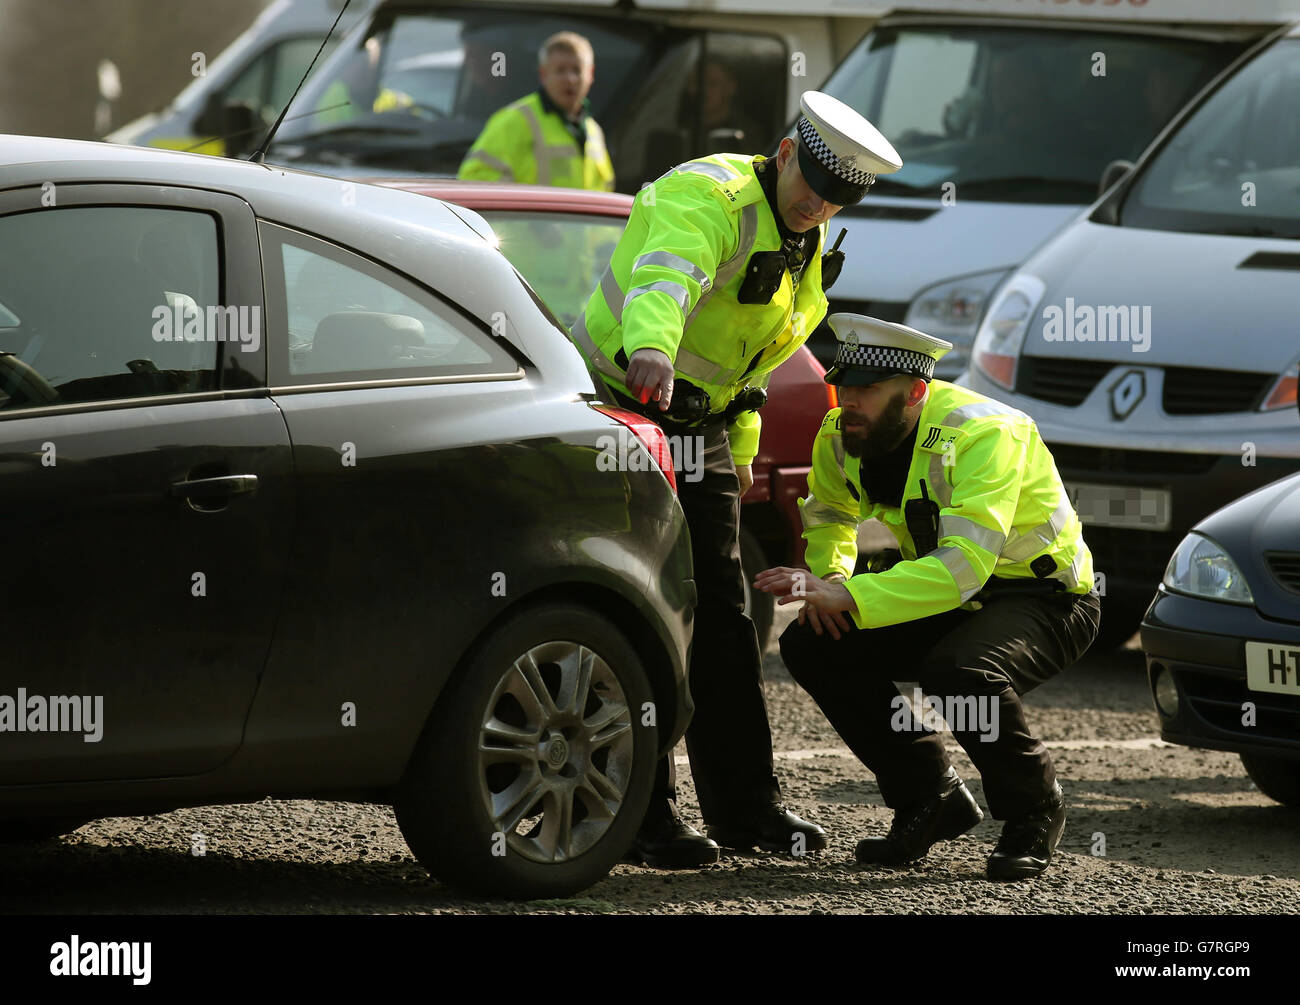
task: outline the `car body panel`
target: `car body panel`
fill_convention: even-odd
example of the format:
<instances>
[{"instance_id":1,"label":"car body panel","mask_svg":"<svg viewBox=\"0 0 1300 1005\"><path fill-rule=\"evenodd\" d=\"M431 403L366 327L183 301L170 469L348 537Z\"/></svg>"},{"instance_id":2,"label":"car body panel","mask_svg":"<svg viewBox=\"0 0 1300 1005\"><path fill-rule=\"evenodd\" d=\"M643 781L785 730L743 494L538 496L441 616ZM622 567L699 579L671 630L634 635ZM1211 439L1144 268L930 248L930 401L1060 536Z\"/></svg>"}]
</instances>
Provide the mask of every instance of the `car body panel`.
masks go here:
<instances>
[{"instance_id":1,"label":"car body panel","mask_svg":"<svg viewBox=\"0 0 1300 1005\"><path fill-rule=\"evenodd\" d=\"M1245 643L1250 642L1276 643L1300 651L1300 591L1283 584L1269 567L1269 557L1280 554L1300 559L1300 475L1293 475L1256 490L1197 523L1195 530L1219 544L1240 569L1253 595L1253 604L1234 604L1180 594L1162 584L1142 623L1141 638L1153 690L1155 677L1162 669L1172 672L1181 698L1177 716L1161 715L1162 737L1170 742L1215 749L1293 757L1300 771L1300 696L1252 690L1247 685Z\"/></svg>"},{"instance_id":2,"label":"car body panel","mask_svg":"<svg viewBox=\"0 0 1300 1005\"><path fill-rule=\"evenodd\" d=\"M169 807L298 795L388 799L443 688L477 638L529 605L554 600L584 603L619 626L642 657L655 695L661 750L670 750L690 720L686 667L695 594L684 514L659 470L608 472L595 465L600 439L625 428L591 406L597 397L588 369L501 255L454 209L426 197L249 163L140 148L26 137L0 137L0 216L107 202L205 209L222 215L227 302L268 309L257 351L226 347L222 389L0 412L5 507L14 527L37 527L16 553L41 589L22 599L38 617L28 659L8 663L0 693L14 694L16 667L41 668L42 691L105 692L105 738L96 745L66 734L20 735L0 730L0 817L148 812ZM297 380L275 361L285 354L282 272L266 267L257 228L286 227L369 263L371 268L447 304L477 340L501 339L510 370L491 379L346 373ZM258 488L218 512L190 513L168 485L193 467L218 462L258 477ZM207 572L207 597L191 592L194 571ZM52 473L41 462L51 439L60 453ZM97 630L66 630L71 610ZM355 465L340 460L347 442L355 446ZM39 612L54 588L58 606Z\"/></svg>"}]
</instances>

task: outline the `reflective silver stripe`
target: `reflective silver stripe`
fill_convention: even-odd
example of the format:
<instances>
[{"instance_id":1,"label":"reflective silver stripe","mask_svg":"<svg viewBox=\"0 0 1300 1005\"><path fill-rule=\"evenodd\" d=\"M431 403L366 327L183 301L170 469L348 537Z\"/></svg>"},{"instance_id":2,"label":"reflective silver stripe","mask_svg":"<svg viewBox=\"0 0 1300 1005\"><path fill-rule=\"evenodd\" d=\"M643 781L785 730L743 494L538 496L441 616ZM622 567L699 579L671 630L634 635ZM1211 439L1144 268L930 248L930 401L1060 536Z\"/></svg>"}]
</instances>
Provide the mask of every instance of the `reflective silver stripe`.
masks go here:
<instances>
[{"instance_id":1,"label":"reflective silver stripe","mask_svg":"<svg viewBox=\"0 0 1300 1005\"><path fill-rule=\"evenodd\" d=\"M959 426L970 418L1006 415L1024 419L1029 417L1023 412L998 402L988 401L970 403L953 410L941 421L939 425L950 426Z\"/></svg>"},{"instance_id":2,"label":"reflective silver stripe","mask_svg":"<svg viewBox=\"0 0 1300 1005\"><path fill-rule=\"evenodd\" d=\"M533 135L533 152L538 172L537 185L551 185L551 157L573 159L577 156L577 145L547 145L542 128L532 107L526 104L519 106L518 110L522 113Z\"/></svg>"},{"instance_id":3,"label":"reflective silver stripe","mask_svg":"<svg viewBox=\"0 0 1300 1005\"><path fill-rule=\"evenodd\" d=\"M1002 550L1002 557L1016 562L1025 560L1049 547L1067 526L1074 511L1066 495L1046 522L1021 535L1012 535Z\"/></svg>"},{"instance_id":4,"label":"reflective silver stripe","mask_svg":"<svg viewBox=\"0 0 1300 1005\"><path fill-rule=\"evenodd\" d=\"M802 522L805 529L828 524L838 524L857 529L858 521L845 515L837 509L817 499L810 493L800 508Z\"/></svg>"},{"instance_id":5,"label":"reflective silver stripe","mask_svg":"<svg viewBox=\"0 0 1300 1005\"><path fill-rule=\"evenodd\" d=\"M621 383L625 382L626 374L602 353L595 344L585 327L585 316L580 314L572 326L571 333L572 339L592 364L602 375Z\"/></svg>"},{"instance_id":6,"label":"reflective silver stripe","mask_svg":"<svg viewBox=\"0 0 1300 1005\"><path fill-rule=\"evenodd\" d=\"M635 288L628 293L622 305L622 311L625 312L630 304L638 297L649 292L656 291L670 295L678 305L683 315L685 315L689 306L690 297L687 288L679 283L664 280L651 283Z\"/></svg>"},{"instance_id":7,"label":"reflective silver stripe","mask_svg":"<svg viewBox=\"0 0 1300 1005\"><path fill-rule=\"evenodd\" d=\"M659 251L641 255L634 264L632 271L634 273L644 266L662 266L683 274L697 282L701 288L702 292L706 292L712 287L712 281L705 271L684 257L669 252Z\"/></svg>"},{"instance_id":8,"label":"reflective silver stripe","mask_svg":"<svg viewBox=\"0 0 1300 1005\"><path fill-rule=\"evenodd\" d=\"M935 499L942 508L951 506L952 489L945 477L944 454L932 454L929 466L929 479L927 487L931 498Z\"/></svg>"},{"instance_id":9,"label":"reflective silver stripe","mask_svg":"<svg viewBox=\"0 0 1300 1005\"><path fill-rule=\"evenodd\" d=\"M926 557L937 557L951 574L960 592L961 603L964 603L980 591L982 585L976 572L963 552L955 547L943 547L931 552Z\"/></svg>"},{"instance_id":10,"label":"reflective silver stripe","mask_svg":"<svg viewBox=\"0 0 1300 1005\"><path fill-rule=\"evenodd\" d=\"M473 151L467 156L466 161L478 160L488 167L501 172L504 176L504 180L513 181L514 177L513 168L503 160L483 151Z\"/></svg>"},{"instance_id":11,"label":"reflective silver stripe","mask_svg":"<svg viewBox=\"0 0 1300 1005\"><path fill-rule=\"evenodd\" d=\"M837 432L831 438L833 451L838 465L842 474L844 471L846 454L842 439L842 434Z\"/></svg>"},{"instance_id":12,"label":"reflective silver stripe","mask_svg":"<svg viewBox=\"0 0 1300 1005\"><path fill-rule=\"evenodd\" d=\"M674 362L674 368L683 375L697 381L716 384L720 382L716 379L726 369L705 358L679 347Z\"/></svg>"},{"instance_id":13,"label":"reflective silver stripe","mask_svg":"<svg viewBox=\"0 0 1300 1005\"><path fill-rule=\"evenodd\" d=\"M1080 584L1079 575L1081 563L1081 552L1076 550L1075 555L1069 567L1057 571L1047 578L1057 579L1064 583L1067 590L1072 590Z\"/></svg>"},{"instance_id":14,"label":"reflective silver stripe","mask_svg":"<svg viewBox=\"0 0 1300 1005\"><path fill-rule=\"evenodd\" d=\"M686 319L685 329L689 329L700 312L718 290L722 289L743 269L756 239L758 219L756 205L752 203L742 208L737 248L736 252L719 266L711 288L702 295Z\"/></svg>"},{"instance_id":15,"label":"reflective silver stripe","mask_svg":"<svg viewBox=\"0 0 1300 1005\"><path fill-rule=\"evenodd\" d=\"M612 261L602 276L600 282L600 287L607 306L617 322L621 324L625 294L612 271Z\"/></svg>"},{"instance_id":16,"label":"reflective silver stripe","mask_svg":"<svg viewBox=\"0 0 1300 1005\"><path fill-rule=\"evenodd\" d=\"M725 183L741 176L728 166L710 162L692 161L677 166L673 173L700 173L711 177L720 182Z\"/></svg>"},{"instance_id":17,"label":"reflective silver stripe","mask_svg":"<svg viewBox=\"0 0 1300 1005\"><path fill-rule=\"evenodd\" d=\"M979 547L997 556L1001 550L1005 541L1005 535L998 531L983 526L967 518L954 516L940 516L939 538L958 536L970 541Z\"/></svg>"}]
</instances>

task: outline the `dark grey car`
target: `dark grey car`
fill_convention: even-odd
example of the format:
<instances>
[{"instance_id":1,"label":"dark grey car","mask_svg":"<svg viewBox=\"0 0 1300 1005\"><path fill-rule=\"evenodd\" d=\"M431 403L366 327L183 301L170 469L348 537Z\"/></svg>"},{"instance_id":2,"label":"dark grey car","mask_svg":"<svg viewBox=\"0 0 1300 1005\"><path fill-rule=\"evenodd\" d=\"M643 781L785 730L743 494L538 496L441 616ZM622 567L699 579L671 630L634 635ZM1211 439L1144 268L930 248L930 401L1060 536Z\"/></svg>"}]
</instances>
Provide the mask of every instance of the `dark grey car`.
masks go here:
<instances>
[{"instance_id":1,"label":"dark grey car","mask_svg":"<svg viewBox=\"0 0 1300 1005\"><path fill-rule=\"evenodd\" d=\"M0 674L0 832L16 837L55 833L95 816L149 813L189 805L309 796L392 802L414 854L439 876L470 890L532 896L569 893L601 878L627 847L648 799L654 761L682 735L690 714L684 669L694 597L688 538L671 475L651 459L669 454L636 419L602 404L579 354L491 242L480 218L429 198L248 163L129 147L10 136L0 138L0 510L6 532L3 604L13 626Z\"/></svg>"}]
</instances>

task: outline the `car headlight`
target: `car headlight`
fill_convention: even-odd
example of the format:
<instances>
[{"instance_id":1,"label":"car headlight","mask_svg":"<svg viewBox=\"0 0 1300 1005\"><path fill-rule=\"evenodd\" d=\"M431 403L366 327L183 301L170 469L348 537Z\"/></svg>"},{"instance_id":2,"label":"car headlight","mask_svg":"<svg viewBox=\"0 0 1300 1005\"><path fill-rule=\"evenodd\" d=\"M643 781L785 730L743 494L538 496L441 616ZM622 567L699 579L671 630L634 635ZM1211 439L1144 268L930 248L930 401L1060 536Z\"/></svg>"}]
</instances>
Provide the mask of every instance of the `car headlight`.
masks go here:
<instances>
[{"instance_id":1,"label":"car headlight","mask_svg":"<svg viewBox=\"0 0 1300 1005\"><path fill-rule=\"evenodd\" d=\"M1005 269L962 277L934 285L922 290L911 303L904 322L908 326L954 343L954 350L944 358L943 363L965 363L969 346L975 336L978 325L991 295L998 284L1007 274Z\"/></svg>"},{"instance_id":2,"label":"car headlight","mask_svg":"<svg viewBox=\"0 0 1300 1005\"><path fill-rule=\"evenodd\" d=\"M1260 407L1259 411L1272 411L1282 409L1295 409L1297 405L1297 390L1300 385L1300 357L1285 368Z\"/></svg>"},{"instance_id":3,"label":"car headlight","mask_svg":"<svg viewBox=\"0 0 1300 1005\"><path fill-rule=\"evenodd\" d=\"M1170 560L1163 577L1163 583L1168 589L1192 596L1230 603L1253 604L1253 596L1243 574L1223 548L1205 536L1192 531L1182 540Z\"/></svg>"},{"instance_id":4,"label":"car headlight","mask_svg":"<svg viewBox=\"0 0 1300 1005\"><path fill-rule=\"evenodd\" d=\"M972 349L972 363L984 376L1008 390L1014 390L1016 371L1024 341L1035 311L1045 292L1045 282L1027 273L1018 273L1009 280L996 295L978 330Z\"/></svg>"}]
</instances>

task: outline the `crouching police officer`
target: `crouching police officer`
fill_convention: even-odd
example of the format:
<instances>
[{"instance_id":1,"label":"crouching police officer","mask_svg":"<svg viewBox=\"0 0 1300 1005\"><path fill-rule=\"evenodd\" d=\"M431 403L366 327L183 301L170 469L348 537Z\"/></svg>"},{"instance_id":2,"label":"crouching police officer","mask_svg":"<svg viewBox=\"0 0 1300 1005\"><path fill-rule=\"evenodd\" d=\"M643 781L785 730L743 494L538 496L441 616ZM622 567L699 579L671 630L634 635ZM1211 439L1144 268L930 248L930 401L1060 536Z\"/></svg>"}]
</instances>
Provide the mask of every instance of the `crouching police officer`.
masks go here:
<instances>
[{"instance_id":1,"label":"crouching police officer","mask_svg":"<svg viewBox=\"0 0 1300 1005\"><path fill-rule=\"evenodd\" d=\"M984 815L950 763L940 736L931 729L941 713L980 773L990 812L1006 824L987 866L990 879L1016 880L1045 870L1065 826L1065 802L1048 752L1028 728L1019 697L1079 659L1098 633L1101 604L1092 592L1092 561L1066 490L1033 421L1021 411L933 377L934 364L952 345L910 328L856 315L836 314L829 321L841 344L825 381L838 386L841 406L828 413L814 443L808 496L800 502L810 571L776 568L756 576L755 586L805 606L780 639L781 654L793 677L811 694L845 742L876 777L885 803L895 811L888 836L863 839L855 851L859 863L900 865L918 860L939 840L955 838L977 824ZM855 576L857 526L872 517L880 519L899 541L897 561L876 561L868 572ZM910 708L893 681L919 681L930 717Z\"/></svg>"},{"instance_id":2,"label":"crouching police officer","mask_svg":"<svg viewBox=\"0 0 1300 1005\"><path fill-rule=\"evenodd\" d=\"M708 839L677 815L672 756L660 762L654 796L632 852L656 867L693 867L717 861L719 846L799 853L826 847L825 831L783 808L774 769L756 633L744 609L744 589L738 543L740 498L753 482L750 465L758 450L761 407L771 372L795 353L826 314L823 250L826 222L844 205L860 201L877 172L897 171L902 163L890 144L858 113L825 94L806 92L796 140L786 137L774 158L722 153L680 164L640 193L606 272L574 326L573 340L619 402L658 421L669 435L701 437L703 469L678 480L679 498L689 526L698 596L689 677L696 712L685 737ZM837 265L842 253L831 251L826 261Z\"/></svg>"}]
</instances>

